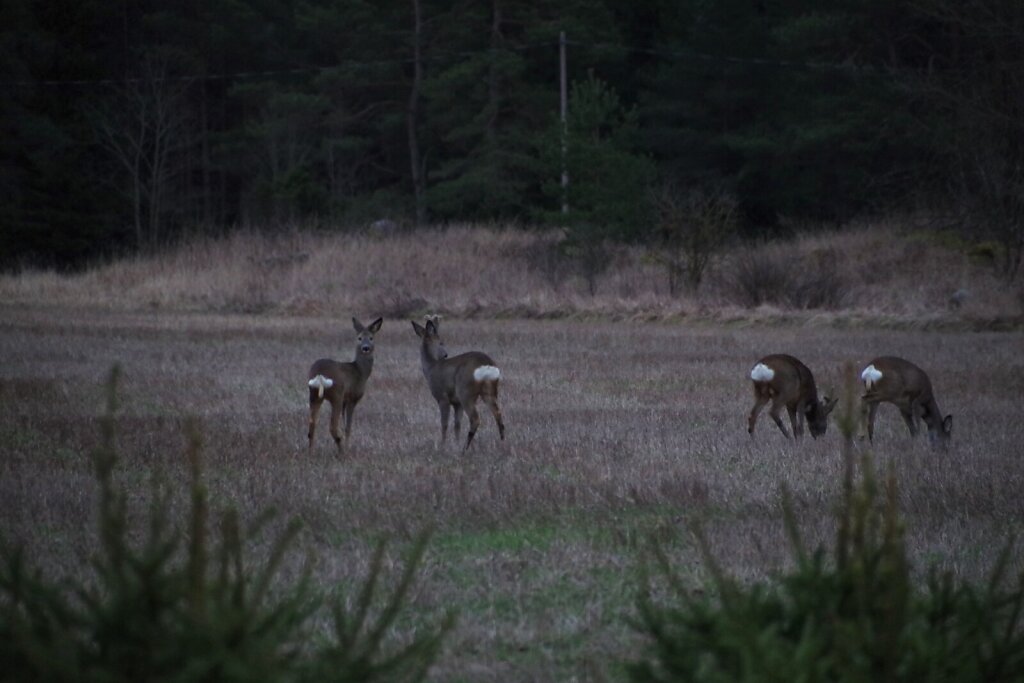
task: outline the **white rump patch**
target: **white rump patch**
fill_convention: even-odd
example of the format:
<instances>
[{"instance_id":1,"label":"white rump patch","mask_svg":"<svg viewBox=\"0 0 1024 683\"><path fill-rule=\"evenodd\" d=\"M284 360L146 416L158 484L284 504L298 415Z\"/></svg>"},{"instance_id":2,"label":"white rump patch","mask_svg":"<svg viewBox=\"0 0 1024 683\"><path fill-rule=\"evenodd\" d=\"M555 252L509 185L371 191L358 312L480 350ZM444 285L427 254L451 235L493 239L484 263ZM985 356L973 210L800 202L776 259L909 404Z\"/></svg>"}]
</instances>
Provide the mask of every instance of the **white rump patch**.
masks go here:
<instances>
[{"instance_id":1,"label":"white rump patch","mask_svg":"<svg viewBox=\"0 0 1024 683\"><path fill-rule=\"evenodd\" d=\"M318 396L322 398L324 394L324 390L333 386L333 380L327 378L321 374L318 374L317 376L309 380L308 385L312 388L319 388Z\"/></svg>"},{"instance_id":2,"label":"white rump patch","mask_svg":"<svg viewBox=\"0 0 1024 683\"><path fill-rule=\"evenodd\" d=\"M756 382L767 382L772 380L774 376L774 371L766 365L762 363L757 363L752 369L750 375L751 379Z\"/></svg>"},{"instance_id":3,"label":"white rump patch","mask_svg":"<svg viewBox=\"0 0 1024 683\"><path fill-rule=\"evenodd\" d=\"M484 365L475 369L473 375L474 379L479 382L485 381L498 380L500 377L500 370L496 366Z\"/></svg>"},{"instance_id":4,"label":"white rump patch","mask_svg":"<svg viewBox=\"0 0 1024 683\"><path fill-rule=\"evenodd\" d=\"M871 389L875 383L877 383L882 377L884 374L872 365L868 365L861 373L861 378L867 389Z\"/></svg>"}]
</instances>

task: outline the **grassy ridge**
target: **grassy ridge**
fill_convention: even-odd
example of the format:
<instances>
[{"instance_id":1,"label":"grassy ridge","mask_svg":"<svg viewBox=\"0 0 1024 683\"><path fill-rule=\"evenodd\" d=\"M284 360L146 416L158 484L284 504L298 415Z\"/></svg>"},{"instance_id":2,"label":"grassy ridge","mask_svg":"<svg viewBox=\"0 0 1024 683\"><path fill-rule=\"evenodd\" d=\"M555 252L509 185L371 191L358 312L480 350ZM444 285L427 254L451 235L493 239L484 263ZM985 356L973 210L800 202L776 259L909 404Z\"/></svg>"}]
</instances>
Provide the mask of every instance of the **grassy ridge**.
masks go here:
<instances>
[{"instance_id":1,"label":"grassy ridge","mask_svg":"<svg viewBox=\"0 0 1024 683\"><path fill-rule=\"evenodd\" d=\"M705 318L726 321L812 321L823 323L959 328L1019 325L1024 308L1022 285L1009 286L994 274L992 245L973 245L957 238L917 229L913 220L890 220L832 233L818 233L758 247L733 247L716 260L699 292L670 296L667 277L654 251L642 246L609 246L592 296L581 264L558 248L559 234L474 226L461 226L382 235L365 232L319 233L297 230L271 236L240 232L221 239L197 239L155 256L126 258L70 276L42 270L0 276L0 298L12 303L134 310L264 313L304 316L334 315L344 311L372 311L390 318L438 312L459 317L551 318L556 317L658 319Z\"/></svg>"}]
</instances>

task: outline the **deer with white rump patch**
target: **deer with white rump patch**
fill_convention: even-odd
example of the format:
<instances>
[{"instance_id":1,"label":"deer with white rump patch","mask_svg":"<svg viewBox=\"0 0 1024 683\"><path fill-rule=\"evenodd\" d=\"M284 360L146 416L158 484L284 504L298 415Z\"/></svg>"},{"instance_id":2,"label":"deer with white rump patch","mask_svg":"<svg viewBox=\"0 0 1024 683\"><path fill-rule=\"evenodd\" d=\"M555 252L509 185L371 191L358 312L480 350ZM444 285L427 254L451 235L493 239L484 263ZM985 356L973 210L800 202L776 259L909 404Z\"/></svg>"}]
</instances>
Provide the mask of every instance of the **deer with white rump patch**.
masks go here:
<instances>
[{"instance_id":1,"label":"deer with white rump patch","mask_svg":"<svg viewBox=\"0 0 1024 683\"><path fill-rule=\"evenodd\" d=\"M499 369L488 355L475 351L467 352L450 358L440 337L438 318L427 317L426 324L422 326L412 320L414 331L421 340L421 367L432 395L439 405L441 421L441 441L446 441L450 411L454 408L454 432L459 437L461 412L465 411L469 418L469 429L464 451L469 449L481 421L475 404L480 398L486 403L493 415L498 427L500 438L504 440L505 428L498 402L498 385L501 374Z\"/></svg>"},{"instance_id":2,"label":"deer with white rump patch","mask_svg":"<svg viewBox=\"0 0 1024 683\"><path fill-rule=\"evenodd\" d=\"M802 437L805 418L814 439L826 433L829 416L838 400L825 398L819 402L813 375L807 366L793 356L782 354L773 354L765 357L755 364L750 373L756 400L748 419L748 432L752 437L759 413L768 402L773 402L769 414L786 438L790 437L779 413L784 406L789 414L794 436L798 439Z\"/></svg>"},{"instance_id":3,"label":"deer with white rump patch","mask_svg":"<svg viewBox=\"0 0 1024 683\"><path fill-rule=\"evenodd\" d=\"M902 358L888 356L873 359L862 371L861 378L866 390L862 398L862 420L866 417L868 440L873 441L874 423L878 405L884 401L897 406L912 436L916 436L918 432L917 418L921 419L927 427L931 445L945 447L951 437L952 427L952 415L943 416L935 399L929 377L921 368Z\"/></svg>"},{"instance_id":4,"label":"deer with white rump patch","mask_svg":"<svg viewBox=\"0 0 1024 683\"><path fill-rule=\"evenodd\" d=\"M310 452L312 449L318 414L325 400L331 404L330 432L340 453L343 449L339 426L340 416L345 413L345 439L346 447L350 437L354 408L364 395L367 380L371 373L373 365L374 336L380 329L383 320L379 318L367 327L353 317L352 322L357 333L355 359L351 362L344 363L329 359L321 359L314 362L309 371L309 397L310 407L308 437Z\"/></svg>"}]
</instances>

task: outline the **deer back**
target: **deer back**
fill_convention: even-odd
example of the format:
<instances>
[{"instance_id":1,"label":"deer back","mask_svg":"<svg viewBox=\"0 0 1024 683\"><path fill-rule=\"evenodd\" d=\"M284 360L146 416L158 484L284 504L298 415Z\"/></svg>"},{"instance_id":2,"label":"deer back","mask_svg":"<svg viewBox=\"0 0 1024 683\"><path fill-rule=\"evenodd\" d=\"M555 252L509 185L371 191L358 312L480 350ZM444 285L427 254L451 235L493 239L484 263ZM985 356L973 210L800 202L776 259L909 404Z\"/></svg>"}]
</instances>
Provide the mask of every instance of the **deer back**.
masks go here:
<instances>
[{"instance_id":1,"label":"deer back","mask_svg":"<svg viewBox=\"0 0 1024 683\"><path fill-rule=\"evenodd\" d=\"M787 354L774 354L762 358L751 371L751 378L754 383L774 396L779 396L788 404L795 403L801 400L817 401L817 390L812 373L799 359Z\"/></svg>"},{"instance_id":2,"label":"deer back","mask_svg":"<svg viewBox=\"0 0 1024 683\"><path fill-rule=\"evenodd\" d=\"M890 356L874 358L862 371L861 378L868 396L875 397L881 400L896 403L910 402L912 400L925 401L933 399L932 385L926 372L914 364L902 358Z\"/></svg>"},{"instance_id":3,"label":"deer back","mask_svg":"<svg viewBox=\"0 0 1024 683\"><path fill-rule=\"evenodd\" d=\"M930 439L933 444L945 444L951 436L952 426L952 415L943 416L935 398L930 378L924 370L911 362L899 357L883 356L871 360L861 373L861 378L866 390L863 399L872 402L887 402L895 404L902 410L913 410L927 425Z\"/></svg>"},{"instance_id":4,"label":"deer back","mask_svg":"<svg viewBox=\"0 0 1024 683\"><path fill-rule=\"evenodd\" d=\"M353 316L352 321L356 331L355 350L355 359L350 362L341 362L326 358L315 361L308 372L311 387L318 386L322 387L321 391L330 397L348 395L357 399L362 396L373 366L374 336L379 330L383 320L379 318L368 326L364 326Z\"/></svg>"},{"instance_id":5,"label":"deer back","mask_svg":"<svg viewBox=\"0 0 1024 683\"><path fill-rule=\"evenodd\" d=\"M340 395L346 393L355 393L362 395L368 375L364 375L354 362L342 362L332 359L325 358L314 361L308 373L311 381L318 377L322 377L329 381L325 383L327 395Z\"/></svg>"},{"instance_id":6,"label":"deer back","mask_svg":"<svg viewBox=\"0 0 1024 683\"><path fill-rule=\"evenodd\" d=\"M471 351L443 360L439 365L439 370L435 376L438 383L443 384L443 390L447 393L459 396L471 396L479 393L482 382L488 379L498 379L489 372L485 373L477 372L482 368L495 368L494 362L486 353Z\"/></svg>"},{"instance_id":7,"label":"deer back","mask_svg":"<svg viewBox=\"0 0 1024 683\"><path fill-rule=\"evenodd\" d=\"M483 383L489 380L496 380L501 376L493 361L487 354L476 351L467 352L450 358L439 335L437 319L428 319L425 325L421 326L414 321L412 323L415 333L421 338L421 366L431 392L435 399L456 399L460 397L467 399L477 396L482 389Z\"/></svg>"},{"instance_id":8,"label":"deer back","mask_svg":"<svg viewBox=\"0 0 1024 683\"><path fill-rule=\"evenodd\" d=\"M762 358L752 369L750 375L757 393L773 398L777 397L790 408L802 410L807 419L812 436L817 437L826 433L829 415L837 403L837 399L825 398L819 402L816 384L812 373L808 367L798 359L788 354L774 354Z\"/></svg>"}]
</instances>

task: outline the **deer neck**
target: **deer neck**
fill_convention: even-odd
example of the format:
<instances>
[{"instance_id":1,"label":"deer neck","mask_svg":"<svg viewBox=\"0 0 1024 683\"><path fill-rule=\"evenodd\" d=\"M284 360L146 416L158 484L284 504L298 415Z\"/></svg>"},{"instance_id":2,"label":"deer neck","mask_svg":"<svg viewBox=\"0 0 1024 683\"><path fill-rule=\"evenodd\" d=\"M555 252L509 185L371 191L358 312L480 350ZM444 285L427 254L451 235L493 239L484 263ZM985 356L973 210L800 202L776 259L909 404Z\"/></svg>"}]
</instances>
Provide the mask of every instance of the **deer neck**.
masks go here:
<instances>
[{"instance_id":1,"label":"deer neck","mask_svg":"<svg viewBox=\"0 0 1024 683\"><path fill-rule=\"evenodd\" d=\"M362 354L357 350L353 364L363 381L367 379L371 373L373 365L373 354Z\"/></svg>"},{"instance_id":2,"label":"deer neck","mask_svg":"<svg viewBox=\"0 0 1024 683\"><path fill-rule=\"evenodd\" d=\"M807 417L811 420L819 420L819 415L822 409L822 406L814 392L811 393L808 398L807 407Z\"/></svg>"},{"instance_id":3,"label":"deer neck","mask_svg":"<svg viewBox=\"0 0 1024 683\"><path fill-rule=\"evenodd\" d=\"M421 368L425 377L429 382L433 369L438 365L440 361L432 357L429 353L425 344L421 346Z\"/></svg>"},{"instance_id":4,"label":"deer neck","mask_svg":"<svg viewBox=\"0 0 1024 683\"><path fill-rule=\"evenodd\" d=\"M931 398L927 401L920 404L921 408L921 417L931 433L936 433L940 432L942 428L943 416L934 398Z\"/></svg>"}]
</instances>

